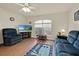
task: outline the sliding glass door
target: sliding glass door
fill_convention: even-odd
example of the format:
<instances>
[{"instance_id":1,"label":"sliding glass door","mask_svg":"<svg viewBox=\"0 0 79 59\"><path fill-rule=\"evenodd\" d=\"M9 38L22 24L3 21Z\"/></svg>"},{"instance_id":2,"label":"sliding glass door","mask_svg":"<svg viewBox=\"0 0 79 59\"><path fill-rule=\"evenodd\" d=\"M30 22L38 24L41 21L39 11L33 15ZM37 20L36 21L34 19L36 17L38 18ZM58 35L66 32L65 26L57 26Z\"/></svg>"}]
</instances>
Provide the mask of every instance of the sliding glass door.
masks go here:
<instances>
[{"instance_id":1,"label":"sliding glass door","mask_svg":"<svg viewBox=\"0 0 79 59\"><path fill-rule=\"evenodd\" d=\"M34 25L35 29L35 34L38 35L45 35L49 36L52 35L52 21L50 20L37 20L39 21L35 21Z\"/></svg>"}]
</instances>

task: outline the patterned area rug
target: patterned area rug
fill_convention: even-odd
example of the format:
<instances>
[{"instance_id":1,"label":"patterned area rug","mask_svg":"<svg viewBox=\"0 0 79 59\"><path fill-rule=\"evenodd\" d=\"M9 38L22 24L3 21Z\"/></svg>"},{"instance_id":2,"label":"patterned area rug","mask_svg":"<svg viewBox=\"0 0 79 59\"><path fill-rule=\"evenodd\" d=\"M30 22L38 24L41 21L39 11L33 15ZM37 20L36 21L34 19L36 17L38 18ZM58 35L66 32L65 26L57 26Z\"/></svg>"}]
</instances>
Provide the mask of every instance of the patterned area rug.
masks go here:
<instances>
[{"instance_id":1,"label":"patterned area rug","mask_svg":"<svg viewBox=\"0 0 79 59\"><path fill-rule=\"evenodd\" d=\"M52 45L39 43L35 45L29 52L24 55L27 56L52 56L53 52L52 54L53 51L51 46Z\"/></svg>"}]
</instances>

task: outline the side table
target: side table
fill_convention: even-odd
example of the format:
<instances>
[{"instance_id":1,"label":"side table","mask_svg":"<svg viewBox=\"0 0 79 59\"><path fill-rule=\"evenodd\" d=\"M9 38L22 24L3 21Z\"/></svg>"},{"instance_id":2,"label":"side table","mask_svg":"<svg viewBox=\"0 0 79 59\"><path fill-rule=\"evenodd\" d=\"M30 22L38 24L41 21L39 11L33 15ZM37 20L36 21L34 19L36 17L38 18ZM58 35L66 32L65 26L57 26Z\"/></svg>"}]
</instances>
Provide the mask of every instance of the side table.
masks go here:
<instances>
[{"instance_id":1,"label":"side table","mask_svg":"<svg viewBox=\"0 0 79 59\"><path fill-rule=\"evenodd\" d=\"M58 35L57 38L63 39L67 39L67 36L62 36Z\"/></svg>"}]
</instances>

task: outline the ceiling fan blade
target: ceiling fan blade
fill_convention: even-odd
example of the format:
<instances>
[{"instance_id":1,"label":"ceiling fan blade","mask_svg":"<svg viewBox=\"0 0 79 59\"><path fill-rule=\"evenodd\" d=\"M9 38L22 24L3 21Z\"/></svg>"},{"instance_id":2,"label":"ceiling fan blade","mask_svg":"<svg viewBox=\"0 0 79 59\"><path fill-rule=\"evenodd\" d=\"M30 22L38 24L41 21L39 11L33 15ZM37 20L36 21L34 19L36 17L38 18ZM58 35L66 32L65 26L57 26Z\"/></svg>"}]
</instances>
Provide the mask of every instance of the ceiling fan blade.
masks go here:
<instances>
[{"instance_id":1,"label":"ceiling fan blade","mask_svg":"<svg viewBox=\"0 0 79 59\"><path fill-rule=\"evenodd\" d=\"M18 5L23 7L25 6L21 3L15 3Z\"/></svg>"},{"instance_id":2,"label":"ceiling fan blade","mask_svg":"<svg viewBox=\"0 0 79 59\"><path fill-rule=\"evenodd\" d=\"M35 9L37 8L33 7L29 6L30 9Z\"/></svg>"}]
</instances>

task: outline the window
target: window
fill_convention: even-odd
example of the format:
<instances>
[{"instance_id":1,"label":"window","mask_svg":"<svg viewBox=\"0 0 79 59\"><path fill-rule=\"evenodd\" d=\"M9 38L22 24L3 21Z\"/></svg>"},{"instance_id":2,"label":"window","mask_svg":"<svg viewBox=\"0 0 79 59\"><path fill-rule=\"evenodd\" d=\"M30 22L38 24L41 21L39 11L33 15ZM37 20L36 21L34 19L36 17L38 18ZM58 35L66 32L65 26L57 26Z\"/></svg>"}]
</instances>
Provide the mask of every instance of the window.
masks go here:
<instances>
[{"instance_id":1,"label":"window","mask_svg":"<svg viewBox=\"0 0 79 59\"><path fill-rule=\"evenodd\" d=\"M42 35L51 35L52 34L51 31L51 24L52 24L51 20L37 20L39 21L35 21L34 25L35 24L34 28L35 26L35 34Z\"/></svg>"}]
</instances>

